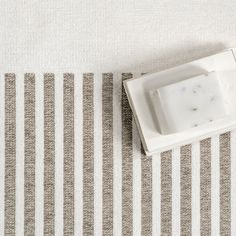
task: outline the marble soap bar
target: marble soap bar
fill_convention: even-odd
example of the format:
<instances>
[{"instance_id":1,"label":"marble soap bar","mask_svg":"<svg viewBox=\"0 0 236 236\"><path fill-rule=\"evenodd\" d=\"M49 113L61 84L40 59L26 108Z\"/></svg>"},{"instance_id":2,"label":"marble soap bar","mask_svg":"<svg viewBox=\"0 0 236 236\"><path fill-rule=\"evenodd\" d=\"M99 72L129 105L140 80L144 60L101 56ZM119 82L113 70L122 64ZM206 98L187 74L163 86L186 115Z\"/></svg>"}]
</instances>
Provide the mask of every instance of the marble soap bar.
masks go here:
<instances>
[{"instance_id":1,"label":"marble soap bar","mask_svg":"<svg viewBox=\"0 0 236 236\"><path fill-rule=\"evenodd\" d=\"M166 134L180 132L192 128L197 127L203 124L217 120L227 115L226 109L219 80L215 71L207 74L201 75L172 84L151 91L150 94L153 105L159 124L162 134Z\"/></svg>"}]
</instances>

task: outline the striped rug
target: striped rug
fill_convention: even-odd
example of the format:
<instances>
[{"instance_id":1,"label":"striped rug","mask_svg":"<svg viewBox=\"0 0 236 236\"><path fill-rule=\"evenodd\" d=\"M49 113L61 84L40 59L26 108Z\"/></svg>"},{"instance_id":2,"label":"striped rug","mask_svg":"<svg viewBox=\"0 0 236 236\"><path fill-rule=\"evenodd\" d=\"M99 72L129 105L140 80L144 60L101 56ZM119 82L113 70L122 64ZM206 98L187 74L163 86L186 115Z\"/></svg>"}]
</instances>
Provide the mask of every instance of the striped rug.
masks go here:
<instances>
[{"instance_id":1,"label":"striped rug","mask_svg":"<svg viewBox=\"0 0 236 236\"><path fill-rule=\"evenodd\" d=\"M138 134L125 93L122 87L122 81L138 75L129 73L85 73L77 72L64 74L44 73L32 73L0 74L0 81L0 235L145 235L165 235L236 235L236 130L184 146L148 158L143 155Z\"/></svg>"}]
</instances>

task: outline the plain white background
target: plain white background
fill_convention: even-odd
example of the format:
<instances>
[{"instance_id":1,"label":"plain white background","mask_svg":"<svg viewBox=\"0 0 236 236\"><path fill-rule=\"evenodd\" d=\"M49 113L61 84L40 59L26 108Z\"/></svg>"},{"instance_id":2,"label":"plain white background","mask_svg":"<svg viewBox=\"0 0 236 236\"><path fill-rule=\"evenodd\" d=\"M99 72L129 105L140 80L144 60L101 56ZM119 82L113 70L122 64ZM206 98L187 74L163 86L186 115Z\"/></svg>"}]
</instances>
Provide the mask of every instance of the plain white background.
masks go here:
<instances>
[{"instance_id":1,"label":"plain white background","mask_svg":"<svg viewBox=\"0 0 236 236\"><path fill-rule=\"evenodd\" d=\"M14 71L71 71L76 70L93 72L98 71L107 72L122 71L140 71L144 72L164 69L194 59L211 54L228 47L236 45L236 1L232 0L177 0L166 0L162 1L152 0L118 0L114 1L102 0L97 1L93 0L43 0L39 1L33 0L0 0L0 67L3 72Z\"/></svg>"}]
</instances>

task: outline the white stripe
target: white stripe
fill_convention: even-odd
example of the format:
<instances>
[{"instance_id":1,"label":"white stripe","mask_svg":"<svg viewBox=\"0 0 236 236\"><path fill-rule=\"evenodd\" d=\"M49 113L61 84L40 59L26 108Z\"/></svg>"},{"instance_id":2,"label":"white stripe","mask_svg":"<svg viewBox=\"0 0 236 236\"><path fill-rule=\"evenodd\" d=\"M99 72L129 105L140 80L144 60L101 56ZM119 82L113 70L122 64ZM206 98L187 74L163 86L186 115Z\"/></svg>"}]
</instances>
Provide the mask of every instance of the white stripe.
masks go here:
<instances>
[{"instance_id":1,"label":"white stripe","mask_svg":"<svg viewBox=\"0 0 236 236\"><path fill-rule=\"evenodd\" d=\"M161 182L160 177L161 179L161 172L160 174L161 168L161 159L160 154L157 154L152 156L152 194L153 192L152 199L152 218L153 234L151 234L157 236L161 235L161 223L160 225L161 219L160 211L161 205Z\"/></svg>"},{"instance_id":2,"label":"white stripe","mask_svg":"<svg viewBox=\"0 0 236 236\"><path fill-rule=\"evenodd\" d=\"M102 199L103 201L102 192L102 168L103 164L102 157L102 74L94 74L94 141L95 139L94 146L94 154L95 152L94 159L94 235L98 236L102 235Z\"/></svg>"},{"instance_id":3,"label":"white stripe","mask_svg":"<svg viewBox=\"0 0 236 236\"><path fill-rule=\"evenodd\" d=\"M220 235L220 226L219 228L220 220L220 174L219 145L219 136L215 136L211 138L211 188L211 234L212 236L219 235Z\"/></svg>"},{"instance_id":4,"label":"white stripe","mask_svg":"<svg viewBox=\"0 0 236 236\"><path fill-rule=\"evenodd\" d=\"M16 229L17 235L24 235L24 74L20 74L22 75L16 75Z\"/></svg>"},{"instance_id":5,"label":"white stripe","mask_svg":"<svg viewBox=\"0 0 236 236\"><path fill-rule=\"evenodd\" d=\"M4 192L5 174L5 129L5 82L4 75L0 75L0 128L1 126L0 133L0 190L1 188L0 195L0 209L2 209L0 212L0 229L3 230L4 228L4 196L5 190Z\"/></svg>"},{"instance_id":6,"label":"white stripe","mask_svg":"<svg viewBox=\"0 0 236 236\"><path fill-rule=\"evenodd\" d=\"M231 235L236 235L236 130L235 130L231 132Z\"/></svg>"},{"instance_id":7,"label":"white stripe","mask_svg":"<svg viewBox=\"0 0 236 236\"><path fill-rule=\"evenodd\" d=\"M176 236L180 235L180 148L176 148L172 150L172 234L173 236L177 235Z\"/></svg>"},{"instance_id":8,"label":"white stripe","mask_svg":"<svg viewBox=\"0 0 236 236\"><path fill-rule=\"evenodd\" d=\"M192 144L192 203L191 201L192 209L192 234L193 236L198 235L200 235L200 143L198 142Z\"/></svg>"},{"instance_id":9,"label":"white stripe","mask_svg":"<svg viewBox=\"0 0 236 236\"><path fill-rule=\"evenodd\" d=\"M75 173L74 172L75 178L74 177L75 184L75 197L74 201L75 206L74 213L74 217L75 226L74 224L75 235L82 235L83 219L83 134L83 108L82 104L83 98L82 86L83 84L82 80L83 76L82 73L77 73L75 74L74 83L74 92L75 100L74 98L75 126L75 157L74 161L75 169L74 167Z\"/></svg>"},{"instance_id":10,"label":"white stripe","mask_svg":"<svg viewBox=\"0 0 236 236\"><path fill-rule=\"evenodd\" d=\"M113 187L113 208L114 212L113 219L113 232L114 236L118 236L122 235L122 159L121 142L122 144L121 135L121 126L122 128L121 121L121 75L115 74L113 74L113 79L114 77L113 84L113 133L113 141L114 143L113 152L114 150L113 159L114 168L113 166L114 174L113 172L114 176L113 178L114 182Z\"/></svg>"},{"instance_id":11,"label":"white stripe","mask_svg":"<svg viewBox=\"0 0 236 236\"><path fill-rule=\"evenodd\" d=\"M141 235L141 145L139 136L137 128L134 119L132 120L133 138L133 235Z\"/></svg>"},{"instance_id":12,"label":"white stripe","mask_svg":"<svg viewBox=\"0 0 236 236\"><path fill-rule=\"evenodd\" d=\"M36 125L36 150L35 173L35 227L35 236L39 236L43 235L44 211L44 156L44 118L43 120L44 114L44 106L43 75L41 74L36 74L35 83L35 115L36 121L35 119Z\"/></svg>"},{"instance_id":13,"label":"white stripe","mask_svg":"<svg viewBox=\"0 0 236 236\"><path fill-rule=\"evenodd\" d=\"M63 129L64 125L63 124L63 75L61 74L57 74L59 75L55 75L55 234L56 236L63 235L63 190L64 174L63 176L64 171L63 166L64 160L63 151L64 153L63 146Z\"/></svg>"}]
</instances>

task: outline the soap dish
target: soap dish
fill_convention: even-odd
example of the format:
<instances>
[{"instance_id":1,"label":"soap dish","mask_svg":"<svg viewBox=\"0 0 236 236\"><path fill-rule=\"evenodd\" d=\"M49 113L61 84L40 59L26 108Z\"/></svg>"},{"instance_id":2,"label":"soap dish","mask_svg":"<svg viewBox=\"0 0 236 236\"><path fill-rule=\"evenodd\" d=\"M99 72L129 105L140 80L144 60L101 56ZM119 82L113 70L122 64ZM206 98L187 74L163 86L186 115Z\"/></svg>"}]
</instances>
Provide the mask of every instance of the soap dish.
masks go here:
<instances>
[{"instance_id":1,"label":"soap dish","mask_svg":"<svg viewBox=\"0 0 236 236\"><path fill-rule=\"evenodd\" d=\"M228 131L236 127L236 72L235 47L222 52L206 57L157 73L147 74L138 78L134 78L124 81L124 87L132 110L135 118L145 152L149 156L179 146L206 138L212 135Z\"/></svg>"}]
</instances>

